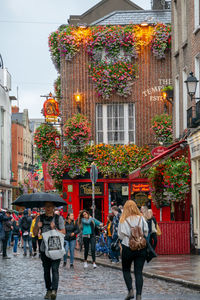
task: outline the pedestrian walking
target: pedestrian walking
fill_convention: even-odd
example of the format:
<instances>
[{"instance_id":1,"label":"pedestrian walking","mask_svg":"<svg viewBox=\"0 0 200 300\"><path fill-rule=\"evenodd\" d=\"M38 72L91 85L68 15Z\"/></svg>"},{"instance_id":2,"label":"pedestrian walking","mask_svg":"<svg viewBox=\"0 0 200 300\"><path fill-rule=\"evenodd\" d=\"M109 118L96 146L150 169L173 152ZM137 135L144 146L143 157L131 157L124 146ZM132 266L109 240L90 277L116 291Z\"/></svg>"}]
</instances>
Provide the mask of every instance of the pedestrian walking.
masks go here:
<instances>
[{"instance_id":1,"label":"pedestrian walking","mask_svg":"<svg viewBox=\"0 0 200 300\"><path fill-rule=\"evenodd\" d=\"M3 252L3 259L10 259L10 258L7 254L7 246L11 230L13 229L12 225L12 221L10 220L12 220L11 213L8 209L5 213L5 215L3 219L3 224L4 236L2 240Z\"/></svg>"},{"instance_id":2,"label":"pedestrian walking","mask_svg":"<svg viewBox=\"0 0 200 300\"><path fill-rule=\"evenodd\" d=\"M84 209L80 215L79 222L79 228L83 229L82 230L83 241L84 247L84 268L87 268L88 266L87 260L88 256L89 249L89 245L91 245L91 249L93 265L93 269L97 267L95 262L96 260L95 254L96 246L95 226L103 226L103 224L99 221L94 218L91 217L88 211L85 210Z\"/></svg>"},{"instance_id":3,"label":"pedestrian walking","mask_svg":"<svg viewBox=\"0 0 200 300\"><path fill-rule=\"evenodd\" d=\"M39 220L39 214L36 212L34 212L33 217L34 217L32 221L30 231L30 235L32 240L33 256L36 256L37 254L37 247L39 250L40 246L42 239L42 235L38 236L39 230L38 224Z\"/></svg>"},{"instance_id":4,"label":"pedestrian walking","mask_svg":"<svg viewBox=\"0 0 200 300\"><path fill-rule=\"evenodd\" d=\"M22 255L27 256L27 244L28 242L29 252L30 258L32 255L32 239L30 235L30 230L32 222L32 218L29 214L29 210L25 209L23 213L23 217L21 218L19 222L20 228L22 232L23 246L24 254Z\"/></svg>"},{"instance_id":5,"label":"pedestrian walking","mask_svg":"<svg viewBox=\"0 0 200 300\"><path fill-rule=\"evenodd\" d=\"M154 250L156 249L157 243L157 222L154 216L153 217L153 212L150 208L148 211L148 219L147 223L148 221L149 233L149 241Z\"/></svg>"},{"instance_id":6,"label":"pedestrian walking","mask_svg":"<svg viewBox=\"0 0 200 300\"><path fill-rule=\"evenodd\" d=\"M65 232L66 230L65 237L65 248L66 254L64 255L64 259L63 266L66 266L67 262L68 251L70 251L70 268L73 268L74 258L74 254L76 243L76 236L79 232L79 230L77 222L74 221L74 214L72 213L68 213L65 224Z\"/></svg>"},{"instance_id":7,"label":"pedestrian walking","mask_svg":"<svg viewBox=\"0 0 200 300\"><path fill-rule=\"evenodd\" d=\"M134 251L130 249L129 243L129 239L131 235L131 227L139 226L146 237L148 234L148 227L147 223L144 218L141 214L135 202L129 199L124 206L123 212L121 216L118 229L118 233L119 237L122 241L122 266L123 276L128 290L128 294L125 300L133 299L134 297L133 284L132 286L131 267L133 261L134 263L134 269L136 292L136 300L141 300L142 291L143 283L143 277L142 272L146 257L146 248L139 250Z\"/></svg>"},{"instance_id":8,"label":"pedestrian walking","mask_svg":"<svg viewBox=\"0 0 200 300\"><path fill-rule=\"evenodd\" d=\"M13 232L13 243L14 241L13 246L13 255L15 256L19 254L20 253L17 253L18 246L18 242L20 237L20 232L19 221L18 221L14 219L12 220Z\"/></svg>"},{"instance_id":9,"label":"pedestrian walking","mask_svg":"<svg viewBox=\"0 0 200 300\"><path fill-rule=\"evenodd\" d=\"M113 219L113 215L111 213L109 216L108 214L107 221L107 244L109 252L108 255L111 261L112 261L113 257L112 254L111 245L113 240L112 239L113 224L112 223Z\"/></svg>"},{"instance_id":10,"label":"pedestrian walking","mask_svg":"<svg viewBox=\"0 0 200 300\"><path fill-rule=\"evenodd\" d=\"M41 258L44 272L44 274L45 284L47 292L46 293L44 299L52 299L52 300L56 299L58 287L59 279L59 267L61 259L58 259L54 260L50 258L45 255L45 245L43 240L40 247ZM54 206L53 202L46 202L45 205L45 214L41 215L40 216L40 220L38 223L41 232L38 234L42 234L49 231L54 229L59 231L65 235L65 231L64 220L62 216L56 215L54 214L54 210L55 206Z\"/></svg>"},{"instance_id":11,"label":"pedestrian walking","mask_svg":"<svg viewBox=\"0 0 200 300\"><path fill-rule=\"evenodd\" d=\"M119 210L117 206L113 206L111 209L113 214L113 220L112 224L113 222L112 239L112 243L117 244L118 238L118 228L120 216ZM114 250L113 248L112 253L112 263L119 263L120 250ZM119 248L118 246L117 248Z\"/></svg>"}]
</instances>

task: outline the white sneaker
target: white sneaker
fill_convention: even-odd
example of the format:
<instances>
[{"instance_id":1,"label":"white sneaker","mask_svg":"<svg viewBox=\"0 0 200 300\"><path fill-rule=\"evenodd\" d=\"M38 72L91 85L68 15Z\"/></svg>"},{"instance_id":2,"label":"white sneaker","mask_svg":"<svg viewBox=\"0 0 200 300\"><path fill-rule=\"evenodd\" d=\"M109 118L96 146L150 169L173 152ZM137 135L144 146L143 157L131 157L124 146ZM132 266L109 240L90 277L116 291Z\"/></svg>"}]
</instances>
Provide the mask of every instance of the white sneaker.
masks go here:
<instances>
[{"instance_id":1,"label":"white sneaker","mask_svg":"<svg viewBox=\"0 0 200 300\"><path fill-rule=\"evenodd\" d=\"M94 269L98 267L97 266L94 262L93 264L93 267Z\"/></svg>"},{"instance_id":2,"label":"white sneaker","mask_svg":"<svg viewBox=\"0 0 200 300\"><path fill-rule=\"evenodd\" d=\"M87 262L84 262L84 268L88 268L88 266Z\"/></svg>"}]
</instances>

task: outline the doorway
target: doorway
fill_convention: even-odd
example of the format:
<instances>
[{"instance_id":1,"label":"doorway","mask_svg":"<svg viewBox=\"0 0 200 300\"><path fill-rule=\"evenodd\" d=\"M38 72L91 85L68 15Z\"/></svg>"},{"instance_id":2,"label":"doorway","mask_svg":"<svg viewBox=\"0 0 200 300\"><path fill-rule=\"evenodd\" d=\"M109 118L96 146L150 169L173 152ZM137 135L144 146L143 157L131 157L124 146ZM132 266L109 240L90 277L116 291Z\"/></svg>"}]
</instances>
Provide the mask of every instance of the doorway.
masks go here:
<instances>
[{"instance_id":1,"label":"doorway","mask_svg":"<svg viewBox=\"0 0 200 300\"><path fill-rule=\"evenodd\" d=\"M103 222L104 220L104 203L103 198L95 197L95 218L100 221ZM92 215L92 198L90 197L84 197L80 198L80 206L81 210L85 209L85 210L89 211L90 215Z\"/></svg>"}]
</instances>

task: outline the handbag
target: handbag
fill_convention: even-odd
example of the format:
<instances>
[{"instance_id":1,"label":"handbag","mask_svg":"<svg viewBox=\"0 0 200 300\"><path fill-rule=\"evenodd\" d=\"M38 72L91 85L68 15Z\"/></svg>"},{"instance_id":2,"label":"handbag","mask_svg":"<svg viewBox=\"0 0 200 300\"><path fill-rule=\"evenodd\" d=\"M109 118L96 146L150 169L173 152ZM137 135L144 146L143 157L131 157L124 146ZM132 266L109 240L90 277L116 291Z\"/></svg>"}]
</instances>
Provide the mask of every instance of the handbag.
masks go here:
<instances>
[{"instance_id":1,"label":"handbag","mask_svg":"<svg viewBox=\"0 0 200 300\"><path fill-rule=\"evenodd\" d=\"M43 239L43 241L45 245L45 255L51 259L53 260L57 260L62 258L65 253L64 244L64 239L65 235L62 233L54 229L46 232L42 233Z\"/></svg>"},{"instance_id":2,"label":"handbag","mask_svg":"<svg viewBox=\"0 0 200 300\"><path fill-rule=\"evenodd\" d=\"M119 242L118 238L117 240L112 242L111 245L111 250L115 252L119 251L120 249Z\"/></svg>"},{"instance_id":3,"label":"handbag","mask_svg":"<svg viewBox=\"0 0 200 300\"><path fill-rule=\"evenodd\" d=\"M147 246L146 251L146 260L148 264L153 258L157 257L157 256L156 252L155 252L147 238L146 237L146 242Z\"/></svg>"},{"instance_id":4,"label":"handbag","mask_svg":"<svg viewBox=\"0 0 200 300\"><path fill-rule=\"evenodd\" d=\"M156 233L159 237L162 233L161 230L157 222L156 227L156 231L157 231Z\"/></svg>"}]
</instances>

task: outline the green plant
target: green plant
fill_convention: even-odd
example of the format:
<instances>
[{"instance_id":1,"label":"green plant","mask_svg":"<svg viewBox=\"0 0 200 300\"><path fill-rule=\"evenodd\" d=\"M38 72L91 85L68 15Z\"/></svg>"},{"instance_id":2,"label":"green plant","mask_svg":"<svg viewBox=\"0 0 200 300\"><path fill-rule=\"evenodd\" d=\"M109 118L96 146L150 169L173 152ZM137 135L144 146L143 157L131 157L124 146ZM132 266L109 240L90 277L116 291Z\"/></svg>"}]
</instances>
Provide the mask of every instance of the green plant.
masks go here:
<instances>
[{"instance_id":1,"label":"green plant","mask_svg":"<svg viewBox=\"0 0 200 300\"><path fill-rule=\"evenodd\" d=\"M168 145L172 143L173 141L173 135L172 122L172 118L170 115L166 114L161 114L163 115L156 115L151 121L152 124L151 131L155 136L156 141L161 144Z\"/></svg>"},{"instance_id":2,"label":"green plant","mask_svg":"<svg viewBox=\"0 0 200 300\"><path fill-rule=\"evenodd\" d=\"M161 90L164 91L172 91L173 90L173 86L169 85L167 86L166 86Z\"/></svg>"},{"instance_id":3,"label":"green plant","mask_svg":"<svg viewBox=\"0 0 200 300\"><path fill-rule=\"evenodd\" d=\"M47 162L50 157L56 150L54 140L55 142L55 137L60 135L58 131L52 126L49 124L43 123L37 128L34 134L34 142L37 148L37 152L41 159L41 161Z\"/></svg>"},{"instance_id":4,"label":"green plant","mask_svg":"<svg viewBox=\"0 0 200 300\"><path fill-rule=\"evenodd\" d=\"M84 115L80 114L75 114L72 118L68 119L64 126L63 131L67 145L68 151L73 152L79 152L83 150L85 146L89 143L91 136L91 127L90 123Z\"/></svg>"}]
</instances>

